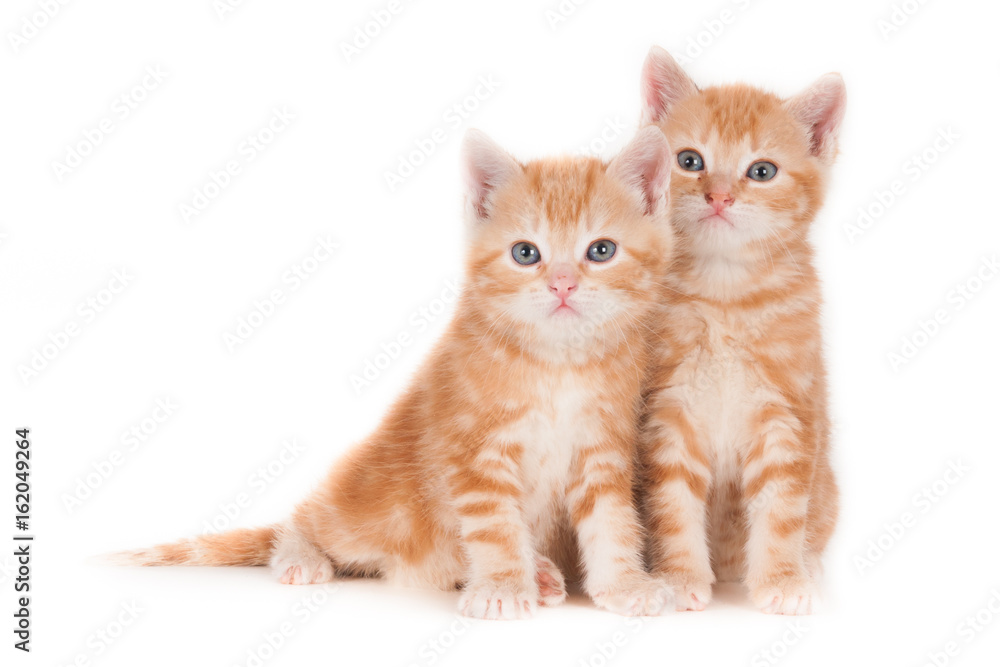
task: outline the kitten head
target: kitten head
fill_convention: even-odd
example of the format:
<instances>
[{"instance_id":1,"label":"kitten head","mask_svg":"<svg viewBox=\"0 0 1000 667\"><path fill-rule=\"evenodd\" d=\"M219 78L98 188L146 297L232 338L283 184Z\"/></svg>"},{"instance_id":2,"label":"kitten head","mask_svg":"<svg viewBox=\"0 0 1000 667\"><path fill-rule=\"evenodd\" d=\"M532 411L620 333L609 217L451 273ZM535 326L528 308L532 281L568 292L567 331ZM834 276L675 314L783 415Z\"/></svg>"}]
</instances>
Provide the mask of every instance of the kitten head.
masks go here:
<instances>
[{"instance_id":1,"label":"kitten head","mask_svg":"<svg viewBox=\"0 0 1000 667\"><path fill-rule=\"evenodd\" d=\"M547 359L586 359L628 341L655 304L655 288L661 278L672 242L666 214L667 194L672 157L665 138L657 128L645 128L609 165L593 158L559 158L520 163L480 132L468 132L463 147L467 218L471 237L464 308L480 325L529 353Z\"/></svg>"},{"instance_id":2,"label":"kitten head","mask_svg":"<svg viewBox=\"0 0 1000 667\"><path fill-rule=\"evenodd\" d=\"M667 52L654 46L647 57L642 74L643 124L657 124L666 135L675 154L671 189L671 221L685 245L695 254L733 256L745 252L761 252L774 243L778 251L792 239L803 238L822 201L826 171L837 153L837 138L845 106L845 87L839 74L826 74L798 96L787 99L742 84L699 89Z\"/></svg>"}]
</instances>

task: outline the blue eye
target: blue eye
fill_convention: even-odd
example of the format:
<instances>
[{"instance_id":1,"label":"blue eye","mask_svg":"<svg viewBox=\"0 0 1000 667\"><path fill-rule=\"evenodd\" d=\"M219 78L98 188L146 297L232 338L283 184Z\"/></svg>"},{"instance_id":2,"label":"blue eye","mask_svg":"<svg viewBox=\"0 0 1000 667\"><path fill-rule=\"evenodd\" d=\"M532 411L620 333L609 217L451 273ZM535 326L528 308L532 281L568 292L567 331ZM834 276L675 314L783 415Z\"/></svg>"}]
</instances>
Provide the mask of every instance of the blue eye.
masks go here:
<instances>
[{"instance_id":1,"label":"blue eye","mask_svg":"<svg viewBox=\"0 0 1000 667\"><path fill-rule=\"evenodd\" d=\"M609 240L605 239L596 241L589 247L587 254L588 259L594 262L605 262L611 259L614 255L616 251L616 244Z\"/></svg>"},{"instance_id":2,"label":"blue eye","mask_svg":"<svg viewBox=\"0 0 1000 667\"><path fill-rule=\"evenodd\" d=\"M682 169L689 171L700 171L704 169L704 162L702 156L694 150L683 150L678 155L678 163Z\"/></svg>"},{"instance_id":3,"label":"blue eye","mask_svg":"<svg viewBox=\"0 0 1000 667\"><path fill-rule=\"evenodd\" d=\"M753 180L762 182L771 180L777 174L777 166L770 162L762 161L752 164L746 175Z\"/></svg>"},{"instance_id":4,"label":"blue eye","mask_svg":"<svg viewBox=\"0 0 1000 667\"><path fill-rule=\"evenodd\" d=\"M519 242L514 245L512 249L512 256L517 263L523 265L531 265L539 262L541 258L537 247L530 243L524 242Z\"/></svg>"}]
</instances>

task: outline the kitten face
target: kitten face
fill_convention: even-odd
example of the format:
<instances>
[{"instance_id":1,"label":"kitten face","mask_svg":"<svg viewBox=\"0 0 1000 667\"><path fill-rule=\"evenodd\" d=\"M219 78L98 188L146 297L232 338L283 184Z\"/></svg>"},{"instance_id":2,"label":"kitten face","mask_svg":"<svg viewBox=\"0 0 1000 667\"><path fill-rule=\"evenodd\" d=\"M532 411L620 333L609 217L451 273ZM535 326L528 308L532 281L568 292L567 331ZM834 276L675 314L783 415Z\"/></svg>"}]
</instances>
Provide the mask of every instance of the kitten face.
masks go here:
<instances>
[{"instance_id":1,"label":"kitten face","mask_svg":"<svg viewBox=\"0 0 1000 667\"><path fill-rule=\"evenodd\" d=\"M646 62L643 77L646 120L659 124L677 155L672 172L672 222L695 252L732 255L749 246L762 247L782 242L790 235L802 236L821 204L825 172L836 152L836 131L842 118L844 101L843 84L838 75L828 75L800 96L787 100L747 86L735 85L699 90L665 51L654 48Z\"/></svg>"},{"instance_id":2,"label":"kitten face","mask_svg":"<svg viewBox=\"0 0 1000 667\"><path fill-rule=\"evenodd\" d=\"M664 212L670 154L664 139L646 131L610 165L588 158L543 160L521 165L495 147L473 146L467 162L471 163L470 211L472 234L469 270L473 300L470 304L483 321L541 356L558 355L559 349L572 348L579 353L601 350L602 346L617 342L654 304L653 288L669 255L670 235ZM479 171L478 163L500 170L489 174Z\"/></svg>"},{"instance_id":3,"label":"kitten face","mask_svg":"<svg viewBox=\"0 0 1000 667\"><path fill-rule=\"evenodd\" d=\"M672 178L673 209L672 220L695 244L721 250L737 249L746 244L764 241L806 223L820 204L820 167L810 154L808 139L775 96L743 86L710 89L681 101L671 113L663 128L671 145L676 147Z\"/></svg>"}]
</instances>

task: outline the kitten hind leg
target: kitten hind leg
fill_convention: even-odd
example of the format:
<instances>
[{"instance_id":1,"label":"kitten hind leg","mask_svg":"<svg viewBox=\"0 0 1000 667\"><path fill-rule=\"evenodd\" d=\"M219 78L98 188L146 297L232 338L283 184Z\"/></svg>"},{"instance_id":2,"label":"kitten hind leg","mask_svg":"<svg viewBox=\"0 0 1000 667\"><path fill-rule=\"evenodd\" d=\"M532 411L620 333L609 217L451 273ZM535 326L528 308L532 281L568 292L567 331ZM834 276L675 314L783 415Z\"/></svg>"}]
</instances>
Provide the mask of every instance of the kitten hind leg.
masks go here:
<instances>
[{"instance_id":1,"label":"kitten hind leg","mask_svg":"<svg viewBox=\"0 0 1000 667\"><path fill-rule=\"evenodd\" d=\"M741 484L738 476L727 481L718 478L710 493L710 536L711 556L716 582L742 582L745 575L746 519Z\"/></svg>"},{"instance_id":2,"label":"kitten hind leg","mask_svg":"<svg viewBox=\"0 0 1000 667\"><path fill-rule=\"evenodd\" d=\"M333 580L335 575L333 562L310 541L291 527L285 526L279 530L270 562L271 569L278 577L281 583L294 585L327 583Z\"/></svg>"},{"instance_id":3,"label":"kitten hind leg","mask_svg":"<svg viewBox=\"0 0 1000 667\"><path fill-rule=\"evenodd\" d=\"M539 604L543 606L555 606L565 601L567 595L564 577L556 565L548 558L541 556L536 556L536 579L539 589Z\"/></svg>"}]
</instances>

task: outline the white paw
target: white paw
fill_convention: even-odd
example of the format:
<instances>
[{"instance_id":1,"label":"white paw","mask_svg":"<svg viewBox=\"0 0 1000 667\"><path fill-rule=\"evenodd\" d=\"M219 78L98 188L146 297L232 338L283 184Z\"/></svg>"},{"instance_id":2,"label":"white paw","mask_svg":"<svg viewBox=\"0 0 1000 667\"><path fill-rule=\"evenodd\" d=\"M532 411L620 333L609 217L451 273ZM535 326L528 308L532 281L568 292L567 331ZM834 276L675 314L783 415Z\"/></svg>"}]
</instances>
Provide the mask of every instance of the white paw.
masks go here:
<instances>
[{"instance_id":1,"label":"white paw","mask_svg":"<svg viewBox=\"0 0 1000 667\"><path fill-rule=\"evenodd\" d=\"M662 581L672 592L676 611L702 611L706 608L712 597L712 581L687 578L665 577Z\"/></svg>"},{"instance_id":2,"label":"white paw","mask_svg":"<svg viewBox=\"0 0 1000 667\"><path fill-rule=\"evenodd\" d=\"M751 588L751 597L755 605L763 612L769 614L796 615L806 615L811 614L814 601L817 597L816 587L810 580L797 578L773 582Z\"/></svg>"},{"instance_id":3,"label":"white paw","mask_svg":"<svg viewBox=\"0 0 1000 667\"><path fill-rule=\"evenodd\" d=\"M625 583L610 587L600 588L591 595L597 605L610 611L627 616L653 616L662 614L670 610L673 604L673 590L663 582L643 577L629 583Z\"/></svg>"},{"instance_id":4,"label":"white paw","mask_svg":"<svg viewBox=\"0 0 1000 667\"><path fill-rule=\"evenodd\" d=\"M555 606L565 601L567 596L564 578L557 566L549 558L538 556L536 560L536 580L539 590L539 604L546 606Z\"/></svg>"},{"instance_id":5,"label":"white paw","mask_svg":"<svg viewBox=\"0 0 1000 667\"><path fill-rule=\"evenodd\" d=\"M466 589L459 600L459 610L462 615L473 618L492 620L513 620L530 618L534 613L539 596L536 591L518 591L504 590L487 584L475 586Z\"/></svg>"},{"instance_id":6,"label":"white paw","mask_svg":"<svg viewBox=\"0 0 1000 667\"><path fill-rule=\"evenodd\" d=\"M312 554L305 553L291 554L284 554L279 558L273 558L271 565L272 569L279 578L280 583L296 585L320 584L332 581L335 576L333 564L330 560L317 552Z\"/></svg>"}]
</instances>

